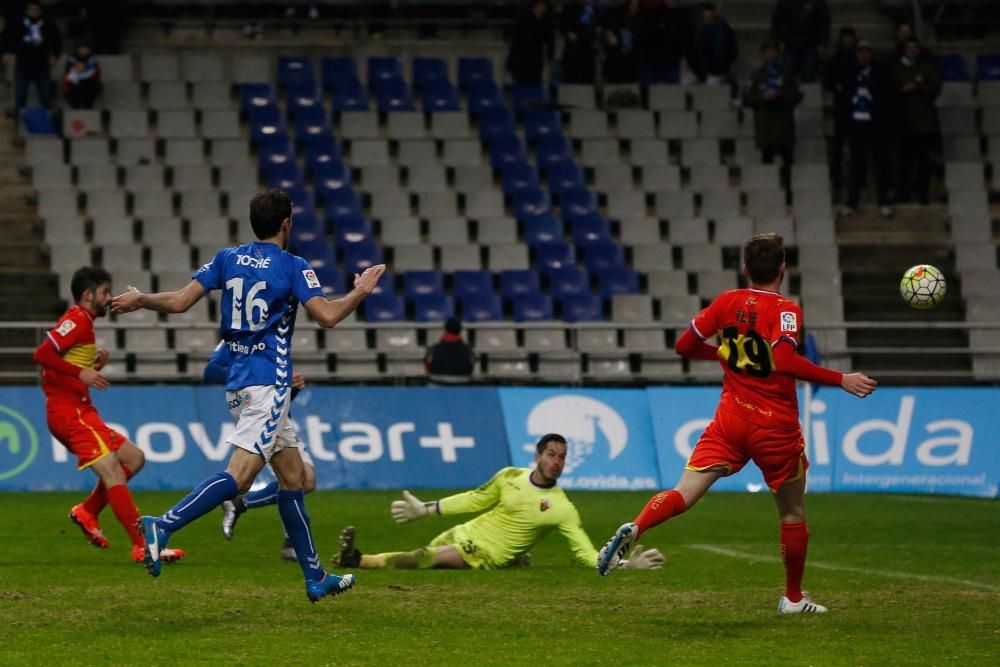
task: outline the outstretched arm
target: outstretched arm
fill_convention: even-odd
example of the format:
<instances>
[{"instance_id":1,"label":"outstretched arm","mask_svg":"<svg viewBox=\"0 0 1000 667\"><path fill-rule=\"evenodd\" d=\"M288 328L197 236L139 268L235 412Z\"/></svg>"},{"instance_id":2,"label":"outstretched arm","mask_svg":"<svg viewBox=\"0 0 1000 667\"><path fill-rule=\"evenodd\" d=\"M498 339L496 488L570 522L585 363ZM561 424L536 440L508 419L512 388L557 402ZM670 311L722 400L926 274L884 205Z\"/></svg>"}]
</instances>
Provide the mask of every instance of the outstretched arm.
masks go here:
<instances>
[{"instance_id":1,"label":"outstretched arm","mask_svg":"<svg viewBox=\"0 0 1000 667\"><path fill-rule=\"evenodd\" d=\"M707 343L696 333L692 325L680 336L675 344L675 349L678 354L687 358L703 360L718 360L718 347Z\"/></svg>"},{"instance_id":2,"label":"outstretched arm","mask_svg":"<svg viewBox=\"0 0 1000 667\"><path fill-rule=\"evenodd\" d=\"M141 309L145 309L163 313L182 313L187 311L206 294L206 290L199 281L193 280L185 287L176 291L146 294L131 286L128 287L128 291L113 298L112 303L112 311L116 314L122 314Z\"/></svg>"},{"instance_id":3,"label":"outstretched arm","mask_svg":"<svg viewBox=\"0 0 1000 667\"><path fill-rule=\"evenodd\" d=\"M328 328L333 327L353 312L368 295L372 293L377 284L379 279L385 271L386 267L382 264L367 268L362 274L355 276L354 289L346 295L338 299L329 300L321 296L314 296L303 304L310 315L321 327Z\"/></svg>"},{"instance_id":4,"label":"outstretched arm","mask_svg":"<svg viewBox=\"0 0 1000 667\"><path fill-rule=\"evenodd\" d=\"M787 339L780 339L772 351L777 371L782 372L804 381L836 386L840 387L853 395L863 398L874 392L878 382L861 373L854 373L846 374L814 364L797 353L791 341Z\"/></svg>"},{"instance_id":5,"label":"outstretched arm","mask_svg":"<svg viewBox=\"0 0 1000 667\"><path fill-rule=\"evenodd\" d=\"M580 523L579 516L574 513L574 518L559 524L559 531L568 541L575 561L589 567L596 567L598 553Z\"/></svg>"}]
</instances>

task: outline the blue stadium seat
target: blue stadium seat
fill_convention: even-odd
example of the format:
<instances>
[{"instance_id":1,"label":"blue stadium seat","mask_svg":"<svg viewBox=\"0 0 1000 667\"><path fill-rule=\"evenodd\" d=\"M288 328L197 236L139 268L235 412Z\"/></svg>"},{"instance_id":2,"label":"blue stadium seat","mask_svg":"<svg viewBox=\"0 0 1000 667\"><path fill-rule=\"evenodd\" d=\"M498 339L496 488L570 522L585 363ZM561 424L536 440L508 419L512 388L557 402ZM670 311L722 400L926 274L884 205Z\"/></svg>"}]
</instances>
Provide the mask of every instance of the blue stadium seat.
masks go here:
<instances>
[{"instance_id":1,"label":"blue stadium seat","mask_svg":"<svg viewBox=\"0 0 1000 667\"><path fill-rule=\"evenodd\" d=\"M244 113L249 113L251 109L263 106L277 106L277 101L273 87L268 83L245 83L240 85L240 110Z\"/></svg>"},{"instance_id":2,"label":"blue stadium seat","mask_svg":"<svg viewBox=\"0 0 1000 667\"><path fill-rule=\"evenodd\" d=\"M589 271L598 273L607 269L624 267L624 257L621 247L613 243L595 243L584 247L584 253L585 265Z\"/></svg>"},{"instance_id":3,"label":"blue stadium seat","mask_svg":"<svg viewBox=\"0 0 1000 667\"><path fill-rule=\"evenodd\" d=\"M314 64L310 58L303 56L279 56L277 63L277 80L279 85L284 86L289 86L302 83L313 83L315 79Z\"/></svg>"},{"instance_id":4,"label":"blue stadium seat","mask_svg":"<svg viewBox=\"0 0 1000 667\"><path fill-rule=\"evenodd\" d=\"M295 116L295 132L297 140L303 142L308 141L310 137L327 136L332 138L329 118L324 108L320 105L315 107L301 108L296 111Z\"/></svg>"},{"instance_id":5,"label":"blue stadium seat","mask_svg":"<svg viewBox=\"0 0 1000 667\"><path fill-rule=\"evenodd\" d=\"M441 82L450 83L448 73L448 66L446 60L442 58L420 57L414 57L412 64L412 78L415 88L422 89L429 84Z\"/></svg>"},{"instance_id":6,"label":"blue stadium seat","mask_svg":"<svg viewBox=\"0 0 1000 667\"><path fill-rule=\"evenodd\" d=\"M459 299L464 299L473 295L493 293L493 280L492 273L488 271L478 270L460 270L454 272L452 275L453 284L452 291L455 297Z\"/></svg>"},{"instance_id":7,"label":"blue stadium seat","mask_svg":"<svg viewBox=\"0 0 1000 667\"><path fill-rule=\"evenodd\" d=\"M390 270L386 270L373 290L372 294L390 294L395 295L397 291L396 288L396 274ZM354 277L355 273L348 273L345 278L346 282L353 288Z\"/></svg>"},{"instance_id":8,"label":"blue stadium seat","mask_svg":"<svg viewBox=\"0 0 1000 667\"><path fill-rule=\"evenodd\" d=\"M250 113L250 132L251 142L255 145L262 141L282 137L288 139L287 124L283 114L277 107L256 107Z\"/></svg>"},{"instance_id":9,"label":"blue stadium seat","mask_svg":"<svg viewBox=\"0 0 1000 667\"><path fill-rule=\"evenodd\" d=\"M294 218L291 235L293 240L310 241L323 238L325 225L317 219L314 212L306 212L295 216Z\"/></svg>"},{"instance_id":10,"label":"blue stadium seat","mask_svg":"<svg viewBox=\"0 0 1000 667\"><path fill-rule=\"evenodd\" d=\"M330 91L334 91L345 82L350 81L360 81L357 64L353 58L349 57L326 57L321 60L321 78L323 89Z\"/></svg>"},{"instance_id":11,"label":"blue stadium seat","mask_svg":"<svg viewBox=\"0 0 1000 667\"><path fill-rule=\"evenodd\" d=\"M293 247L295 252L311 263L314 261L322 262L328 259L333 260L333 250L326 242L323 237L308 239L297 239Z\"/></svg>"},{"instance_id":12,"label":"blue stadium seat","mask_svg":"<svg viewBox=\"0 0 1000 667\"><path fill-rule=\"evenodd\" d=\"M338 247L345 247L352 244L363 243L374 243L374 233L371 221L363 217L351 216L343 216L334 220L334 224L335 242Z\"/></svg>"},{"instance_id":13,"label":"blue stadium seat","mask_svg":"<svg viewBox=\"0 0 1000 667\"><path fill-rule=\"evenodd\" d=\"M443 294L429 295L417 296L412 300L414 307L414 316L416 321L421 322L434 322L443 321L454 316L455 312L454 303L451 297Z\"/></svg>"},{"instance_id":14,"label":"blue stadium seat","mask_svg":"<svg viewBox=\"0 0 1000 667\"><path fill-rule=\"evenodd\" d=\"M342 217L349 216L361 217L363 215L361 199L355 191L349 187L330 190L325 190L323 194L323 199L327 220L335 220Z\"/></svg>"},{"instance_id":15,"label":"blue stadium seat","mask_svg":"<svg viewBox=\"0 0 1000 667\"><path fill-rule=\"evenodd\" d=\"M473 114L478 114L491 109L504 107L504 101L500 90L496 83L491 80L489 81L481 81L476 83L467 89L468 105L469 112Z\"/></svg>"},{"instance_id":16,"label":"blue stadium seat","mask_svg":"<svg viewBox=\"0 0 1000 667\"><path fill-rule=\"evenodd\" d=\"M416 111L410 90L405 82L401 80L384 80L379 85L376 93L378 110L382 112L403 111Z\"/></svg>"},{"instance_id":17,"label":"blue stadium seat","mask_svg":"<svg viewBox=\"0 0 1000 667\"><path fill-rule=\"evenodd\" d=\"M595 216L601 217L597 211L597 203L596 199L592 193L584 187L578 187L563 192L560 198L560 208L563 219L568 220L573 220L587 218Z\"/></svg>"},{"instance_id":18,"label":"blue stadium seat","mask_svg":"<svg viewBox=\"0 0 1000 667\"><path fill-rule=\"evenodd\" d=\"M513 300L514 316L515 321L521 322L538 321L545 321L553 319L553 312L552 301L550 297L546 295L536 294L526 294L517 297Z\"/></svg>"},{"instance_id":19,"label":"blue stadium seat","mask_svg":"<svg viewBox=\"0 0 1000 667\"><path fill-rule=\"evenodd\" d=\"M305 157L305 162L309 170L317 170L324 166L342 162L342 152L336 138L331 134L322 134L318 135L310 135L303 137Z\"/></svg>"},{"instance_id":20,"label":"blue stadium seat","mask_svg":"<svg viewBox=\"0 0 1000 667\"><path fill-rule=\"evenodd\" d=\"M551 295L557 299L568 296L591 293L590 282L590 276L586 271L575 266L566 266L552 271L548 273Z\"/></svg>"},{"instance_id":21,"label":"blue stadium seat","mask_svg":"<svg viewBox=\"0 0 1000 667\"><path fill-rule=\"evenodd\" d=\"M612 241L610 225L607 220L596 213L590 215L572 218L570 224L575 246L581 247L597 243L608 243Z\"/></svg>"},{"instance_id":22,"label":"blue stadium seat","mask_svg":"<svg viewBox=\"0 0 1000 667\"><path fill-rule=\"evenodd\" d=\"M964 55L959 53L953 53L949 54L937 54L936 59L941 71L942 80L949 82L962 82L970 80L968 68L968 64Z\"/></svg>"},{"instance_id":23,"label":"blue stadium seat","mask_svg":"<svg viewBox=\"0 0 1000 667\"><path fill-rule=\"evenodd\" d=\"M53 135L58 134L57 130L47 110L43 107L29 107L21 110L20 118L26 132L30 135Z\"/></svg>"},{"instance_id":24,"label":"blue stadium seat","mask_svg":"<svg viewBox=\"0 0 1000 667\"><path fill-rule=\"evenodd\" d=\"M605 297L609 297L617 294L639 294L639 280L638 273L628 268L620 267L618 268L608 268L598 274L598 288L601 295Z\"/></svg>"},{"instance_id":25,"label":"blue stadium seat","mask_svg":"<svg viewBox=\"0 0 1000 667\"><path fill-rule=\"evenodd\" d=\"M506 194L515 194L529 190L533 191L538 190L539 186L538 174L536 169L531 163L526 160L507 162L503 167L501 182L502 188Z\"/></svg>"},{"instance_id":26,"label":"blue stadium seat","mask_svg":"<svg viewBox=\"0 0 1000 667\"><path fill-rule=\"evenodd\" d=\"M316 210L314 197L312 192L303 186L292 186L285 189L292 202L292 207L293 217L297 218L299 215L308 214L315 215Z\"/></svg>"},{"instance_id":27,"label":"blue stadium seat","mask_svg":"<svg viewBox=\"0 0 1000 667\"><path fill-rule=\"evenodd\" d=\"M388 56L390 57L369 57L367 61L367 77L369 87L376 89L380 88L383 84L389 81L403 81L403 68L402 63L399 58Z\"/></svg>"},{"instance_id":28,"label":"blue stadium seat","mask_svg":"<svg viewBox=\"0 0 1000 667\"><path fill-rule=\"evenodd\" d=\"M358 243L349 245L344 248L343 263L344 270L352 273L360 273L369 267L383 262L383 254L381 248L371 243Z\"/></svg>"},{"instance_id":29,"label":"blue stadium seat","mask_svg":"<svg viewBox=\"0 0 1000 667\"><path fill-rule=\"evenodd\" d=\"M575 247L564 242L553 242L546 244L537 246L535 249L537 260L536 264L542 271L550 271L565 267L576 265L576 258Z\"/></svg>"},{"instance_id":30,"label":"blue stadium seat","mask_svg":"<svg viewBox=\"0 0 1000 667\"><path fill-rule=\"evenodd\" d=\"M563 129L559 112L554 110L530 110L525 115L525 136L529 142L536 142L552 136L563 136Z\"/></svg>"},{"instance_id":31,"label":"blue stadium seat","mask_svg":"<svg viewBox=\"0 0 1000 667\"><path fill-rule=\"evenodd\" d=\"M333 109L336 111L365 111L369 110L369 101L368 94L362 83L356 80L346 80L332 92Z\"/></svg>"},{"instance_id":32,"label":"blue stadium seat","mask_svg":"<svg viewBox=\"0 0 1000 667\"><path fill-rule=\"evenodd\" d=\"M500 290L501 296L505 299L512 299L518 296L526 294L532 294L540 292L540 279L537 271L528 269L529 270L505 270L500 273Z\"/></svg>"},{"instance_id":33,"label":"blue stadium seat","mask_svg":"<svg viewBox=\"0 0 1000 667\"><path fill-rule=\"evenodd\" d=\"M510 111L503 107L495 107L482 112L479 117L479 136L481 140L489 142L501 137L515 135L515 129L514 120Z\"/></svg>"},{"instance_id":34,"label":"blue stadium seat","mask_svg":"<svg viewBox=\"0 0 1000 667\"><path fill-rule=\"evenodd\" d=\"M520 220L525 220L542 215L551 214L551 204L548 193L536 187L535 188L523 190L515 194L513 207L514 213L514 217Z\"/></svg>"},{"instance_id":35,"label":"blue stadium seat","mask_svg":"<svg viewBox=\"0 0 1000 667\"><path fill-rule=\"evenodd\" d=\"M346 188L351 189L351 173L348 167L339 161L328 162L317 165L314 169L313 174L313 178L318 196L321 200L325 202L329 191L340 190Z\"/></svg>"},{"instance_id":36,"label":"blue stadium seat","mask_svg":"<svg viewBox=\"0 0 1000 667\"><path fill-rule=\"evenodd\" d=\"M423 86L422 99L422 107L425 112L461 111L457 91L451 83L445 80L441 81L432 81L427 83Z\"/></svg>"},{"instance_id":37,"label":"blue stadium seat","mask_svg":"<svg viewBox=\"0 0 1000 667\"><path fill-rule=\"evenodd\" d=\"M517 161L526 161L526 156L524 147L520 139L515 135L505 137L501 137L496 139L490 143L490 157L492 166L498 168L502 168L505 164Z\"/></svg>"},{"instance_id":38,"label":"blue stadium seat","mask_svg":"<svg viewBox=\"0 0 1000 667\"><path fill-rule=\"evenodd\" d=\"M280 136L278 137L262 137L257 146L258 156L258 166L262 169L267 169L274 165L296 161L296 156L286 136Z\"/></svg>"},{"instance_id":39,"label":"blue stadium seat","mask_svg":"<svg viewBox=\"0 0 1000 667\"><path fill-rule=\"evenodd\" d=\"M551 136L539 143L536 150L536 157L539 167L546 169L556 163L567 161L573 161L574 157L572 146L568 139L562 136Z\"/></svg>"},{"instance_id":40,"label":"blue stadium seat","mask_svg":"<svg viewBox=\"0 0 1000 667\"><path fill-rule=\"evenodd\" d=\"M364 302L364 310L365 320L369 322L396 322L405 320L405 309L403 300L394 294L386 293L380 294L373 294L367 297Z\"/></svg>"},{"instance_id":41,"label":"blue stadium seat","mask_svg":"<svg viewBox=\"0 0 1000 667\"><path fill-rule=\"evenodd\" d=\"M403 274L404 296L408 299L413 299L419 296L434 295L443 295L444 291L442 274L434 270L412 270L407 271Z\"/></svg>"},{"instance_id":42,"label":"blue stadium seat","mask_svg":"<svg viewBox=\"0 0 1000 667\"><path fill-rule=\"evenodd\" d=\"M547 86L514 86L512 93L514 111L523 112L534 109L539 109L543 108L547 105L549 97Z\"/></svg>"},{"instance_id":43,"label":"blue stadium seat","mask_svg":"<svg viewBox=\"0 0 1000 667\"><path fill-rule=\"evenodd\" d=\"M481 83L494 81L493 66L492 62L489 58L481 57L460 57L458 63L458 81L460 86L464 88L469 88Z\"/></svg>"},{"instance_id":44,"label":"blue stadium seat","mask_svg":"<svg viewBox=\"0 0 1000 667\"><path fill-rule=\"evenodd\" d=\"M977 55L976 62L977 79L980 81L995 81L1000 80L1000 53L985 53Z\"/></svg>"},{"instance_id":45,"label":"blue stadium seat","mask_svg":"<svg viewBox=\"0 0 1000 667\"><path fill-rule=\"evenodd\" d=\"M585 181L583 172L577 164L571 160L566 160L559 162L551 163L548 167L547 171L549 191L553 194L561 194L568 190L584 187Z\"/></svg>"},{"instance_id":46,"label":"blue stadium seat","mask_svg":"<svg viewBox=\"0 0 1000 667\"><path fill-rule=\"evenodd\" d=\"M339 271L335 265L325 265L320 267L312 266L319 280L325 296L330 296L340 294L346 294L347 291L343 272Z\"/></svg>"},{"instance_id":47,"label":"blue stadium seat","mask_svg":"<svg viewBox=\"0 0 1000 667\"><path fill-rule=\"evenodd\" d=\"M322 94L320 90L314 82L302 84L297 84L288 88L286 92L286 106L291 116L295 117L297 113L303 110L317 108L322 109Z\"/></svg>"},{"instance_id":48,"label":"blue stadium seat","mask_svg":"<svg viewBox=\"0 0 1000 667\"><path fill-rule=\"evenodd\" d=\"M523 218L523 230L524 242L530 246L536 246L554 243L560 243L564 241L565 232L561 222L549 213Z\"/></svg>"},{"instance_id":49,"label":"blue stadium seat","mask_svg":"<svg viewBox=\"0 0 1000 667\"><path fill-rule=\"evenodd\" d=\"M304 175L301 168L295 161L278 164L272 164L265 168L265 184L270 188L276 188L286 190L298 187L304 187Z\"/></svg>"},{"instance_id":50,"label":"blue stadium seat","mask_svg":"<svg viewBox=\"0 0 1000 667\"><path fill-rule=\"evenodd\" d=\"M285 120L283 112L276 102L252 106L248 112L249 118L250 125L271 124L284 124Z\"/></svg>"},{"instance_id":51,"label":"blue stadium seat","mask_svg":"<svg viewBox=\"0 0 1000 667\"><path fill-rule=\"evenodd\" d=\"M561 302L562 316L564 321L570 323L584 321L603 321L604 319L602 302L600 297L590 294L580 294L565 297Z\"/></svg>"},{"instance_id":52,"label":"blue stadium seat","mask_svg":"<svg viewBox=\"0 0 1000 667\"><path fill-rule=\"evenodd\" d=\"M491 293L478 293L464 297L461 301L462 317L466 322L503 321L502 303L499 297Z\"/></svg>"}]
</instances>

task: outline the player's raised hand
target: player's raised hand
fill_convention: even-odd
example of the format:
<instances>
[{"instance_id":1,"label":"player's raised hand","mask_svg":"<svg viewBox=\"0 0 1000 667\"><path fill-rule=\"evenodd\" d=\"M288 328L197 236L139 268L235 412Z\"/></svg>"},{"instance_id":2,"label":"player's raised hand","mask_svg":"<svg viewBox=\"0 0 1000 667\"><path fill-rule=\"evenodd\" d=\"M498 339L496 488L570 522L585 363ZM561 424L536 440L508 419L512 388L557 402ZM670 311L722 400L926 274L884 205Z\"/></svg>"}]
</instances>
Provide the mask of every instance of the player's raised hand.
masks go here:
<instances>
[{"instance_id":1,"label":"player's raised hand","mask_svg":"<svg viewBox=\"0 0 1000 667\"><path fill-rule=\"evenodd\" d=\"M100 371L106 366L109 356L109 352L105 349L98 349L95 355L94 366L94 370Z\"/></svg>"},{"instance_id":2,"label":"player's raised hand","mask_svg":"<svg viewBox=\"0 0 1000 667\"><path fill-rule=\"evenodd\" d=\"M624 561L620 567L627 569L638 569L642 570L661 569L665 561L663 554L657 548L646 549L641 545L636 545L632 550L629 556L628 560Z\"/></svg>"},{"instance_id":3,"label":"player's raised hand","mask_svg":"<svg viewBox=\"0 0 1000 667\"><path fill-rule=\"evenodd\" d=\"M843 374L841 386L843 390L851 394L860 398L864 398L874 392L877 386L877 381L860 372Z\"/></svg>"},{"instance_id":4,"label":"player's raised hand","mask_svg":"<svg viewBox=\"0 0 1000 667\"><path fill-rule=\"evenodd\" d=\"M428 516L428 503L424 503L414 496L406 489L402 493L403 500L392 501L390 512L397 523L401 524Z\"/></svg>"},{"instance_id":5,"label":"player's raised hand","mask_svg":"<svg viewBox=\"0 0 1000 667\"><path fill-rule=\"evenodd\" d=\"M139 299L142 295L142 292L133 286L129 285L126 292L112 298L112 304L111 309L114 314L122 314L132 312L139 309Z\"/></svg>"},{"instance_id":6,"label":"player's raised hand","mask_svg":"<svg viewBox=\"0 0 1000 667\"><path fill-rule=\"evenodd\" d=\"M80 371L79 379L87 385L96 389L103 390L110 387L110 382L99 371L92 369L85 368Z\"/></svg>"},{"instance_id":7,"label":"player's raised hand","mask_svg":"<svg viewBox=\"0 0 1000 667\"><path fill-rule=\"evenodd\" d=\"M376 286L380 278L386 270L386 266L383 263L369 267L362 274L355 274L354 288L362 292L364 296L371 294Z\"/></svg>"},{"instance_id":8,"label":"player's raised hand","mask_svg":"<svg viewBox=\"0 0 1000 667\"><path fill-rule=\"evenodd\" d=\"M306 385L306 381L303 375L297 372L293 372L292 383L292 388L299 390L305 389Z\"/></svg>"}]
</instances>

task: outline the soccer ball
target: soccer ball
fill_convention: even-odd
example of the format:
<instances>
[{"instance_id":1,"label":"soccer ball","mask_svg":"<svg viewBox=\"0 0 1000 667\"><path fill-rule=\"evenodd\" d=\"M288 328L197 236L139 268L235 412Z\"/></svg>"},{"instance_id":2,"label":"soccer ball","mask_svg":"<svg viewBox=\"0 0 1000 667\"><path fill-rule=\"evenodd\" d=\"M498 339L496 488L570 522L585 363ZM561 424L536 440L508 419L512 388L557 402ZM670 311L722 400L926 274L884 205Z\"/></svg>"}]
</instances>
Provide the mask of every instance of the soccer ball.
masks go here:
<instances>
[{"instance_id":1,"label":"soccer ball","mask_svg":"<svg viewBox=\"0 0 1000 667\"><path fill-rule=\"evenodd\" d=\"M920 309L929 309L938 305L944 298L946 291L946 281L941 271L932 265L921 264L909 268L904 274L900 282L900 293L904 301L913 308Z\"/></svg>"}]
</instances>

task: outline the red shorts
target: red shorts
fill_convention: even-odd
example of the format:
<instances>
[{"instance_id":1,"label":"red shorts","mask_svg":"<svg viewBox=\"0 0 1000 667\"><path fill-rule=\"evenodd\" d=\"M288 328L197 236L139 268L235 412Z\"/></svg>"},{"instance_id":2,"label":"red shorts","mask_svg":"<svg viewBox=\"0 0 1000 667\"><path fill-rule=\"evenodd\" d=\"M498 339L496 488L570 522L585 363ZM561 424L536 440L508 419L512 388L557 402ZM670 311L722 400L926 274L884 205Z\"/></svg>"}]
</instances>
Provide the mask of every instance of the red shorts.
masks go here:
<instances>
[{"instance_id":1,"label":"red shorts","mask_svg":"<svg viewBox=\"0 0 1000 667\"><path fill-rule=\"evenodd\" d=\"M90 403L77 403L47 400L47 421L49 429L53 436L78 458L78 469L83 469L95 463L106 455L119 449L126 439L122 435L108 427L103 421L95 408Z\"/></svg>"},{"instance_id":2,"label":"red shorts","mask_svg":"<svg viewBox=\"0 0 1000 667\"><path fill-rule=\"evenodd\" d=\"M719 410L698 441L686 465L686 469L696 471L718 468L724 468L726 477L739 472L749 460L753 461L762 472L766 483L773 493L785 483L795 481L803 477L809 465L805 453L805 444L799 428L781 430L757 424L729 411Z\"/></svg>"}]
</instances>

